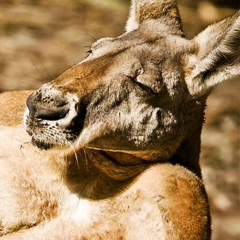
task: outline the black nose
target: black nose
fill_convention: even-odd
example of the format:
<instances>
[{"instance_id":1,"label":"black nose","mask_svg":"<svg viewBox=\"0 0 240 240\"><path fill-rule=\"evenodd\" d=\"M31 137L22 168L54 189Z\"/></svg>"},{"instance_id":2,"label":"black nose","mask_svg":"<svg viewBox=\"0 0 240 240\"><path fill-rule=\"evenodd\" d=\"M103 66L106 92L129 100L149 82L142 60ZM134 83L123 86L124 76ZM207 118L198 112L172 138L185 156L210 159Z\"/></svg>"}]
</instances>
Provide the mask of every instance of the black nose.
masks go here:
<instances>
[{"instance_id":1,"label":"black nose","mask_svg":"<svg viewBox=\"0 0 240 240\"><path fill-rule=\"evenodd\" d=\"M46 103L41 100L41 98L37 97L37 96L33 94L28 97L28 98L26 103L29 110L29 114L32 119L41 120L45 120L54 121L59 120L63 118L68 114L69 110L69 106L67 102L59 100L58 98L58 101L51 101L51 103Z\"/></svg>"}]
</instances>

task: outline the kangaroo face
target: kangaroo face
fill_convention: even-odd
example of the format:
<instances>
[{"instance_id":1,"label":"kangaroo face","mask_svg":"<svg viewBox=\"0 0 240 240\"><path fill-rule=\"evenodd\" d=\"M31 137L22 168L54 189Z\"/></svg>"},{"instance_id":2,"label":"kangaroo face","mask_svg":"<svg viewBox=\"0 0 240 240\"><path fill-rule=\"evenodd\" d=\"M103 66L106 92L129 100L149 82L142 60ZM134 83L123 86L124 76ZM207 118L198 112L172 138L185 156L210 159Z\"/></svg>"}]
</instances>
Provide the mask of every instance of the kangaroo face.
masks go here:
<instances>
[{"instance_id":1,"label":"kangaroo face","mask_svg":"<svg viewBox=\"0 0 240 240\"><path fill-rule=\"evenodd\" d=\"M93 45L91 54L82 62L68 70L52 82L42 86L36 93L29 97L27 104L29 109L26 115L27 130L32 136L33 142L40 147L46 148L56 145L68 146L73 144L76 148L85 147L117 151L158 151L166 159L178 146L183 136L184 127L183 114L184 103L187 97L184 93L187 85L182 81L183 71L180 62L183 55L181 49L174 52L168 50L175 48L174 44L165 37L153 39L145 36L141 37L141 32L133 32L114 39L103 39ZM171 142L171 148L169 148L169 142Z\"/></svg>"},{"instance_id":2,"label":"kangaroo face","mask_svg":"<svg viewBox=\"0 0 240 240\"><path fill-rule=\"evenodd\" d=\"M180 145L182 141L196 129L200 132L206 96L217 83L235 76L239 76L239 12L229 18L209 27L192 40L184 39L177 9L175 3L169 4L161 1L151 4L146 1L141 1L134 1L127 27L128 31L120 37L100 39L92 47L90 55L83 61L68 70L51 82L42 86L37 92L29 97L27 101L28 109L25 115L25 121L28 133L32 136L32 140L39 148L50 148L54 146L70 146L77 150L84 147L119 152L134 153L138 152L151 154L151 161L154 155L161 159L169 159Z\"/></svg>"}]
</instances>

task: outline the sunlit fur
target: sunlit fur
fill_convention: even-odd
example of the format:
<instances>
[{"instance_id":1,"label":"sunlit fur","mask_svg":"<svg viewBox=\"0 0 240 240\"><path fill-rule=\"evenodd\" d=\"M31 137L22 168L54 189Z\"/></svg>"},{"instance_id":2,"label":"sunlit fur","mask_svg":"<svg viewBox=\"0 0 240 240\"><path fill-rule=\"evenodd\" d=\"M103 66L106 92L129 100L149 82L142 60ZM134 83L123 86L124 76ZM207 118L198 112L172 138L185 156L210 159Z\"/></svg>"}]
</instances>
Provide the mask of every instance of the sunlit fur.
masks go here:
<instances>
[{"instance_id":1,"label":"sunlit fur","mask_svg":"<svg viewBox=\"0 0 240 240\"><path fill-rule=\"evenodd\" d=\"M206 98L218 83L240 75L239 59L240 45L240 22L239 12L228 18L212 25L191 40L185 40L177 7L175 0L133 0L125 33L117 38L107 38L99 40L93 45L90 55L84 60L72 67L54 80L44 85L35 92L13 92L0 95L0 170L0 239L22 239L26 240L55 239L61 240L70 239L112 239L143 240L147 239L170 240L209 240L211 236L211 222L208 201L202 180L199 162L201 129L203 124Z\"/></svg>"}]
</instances>

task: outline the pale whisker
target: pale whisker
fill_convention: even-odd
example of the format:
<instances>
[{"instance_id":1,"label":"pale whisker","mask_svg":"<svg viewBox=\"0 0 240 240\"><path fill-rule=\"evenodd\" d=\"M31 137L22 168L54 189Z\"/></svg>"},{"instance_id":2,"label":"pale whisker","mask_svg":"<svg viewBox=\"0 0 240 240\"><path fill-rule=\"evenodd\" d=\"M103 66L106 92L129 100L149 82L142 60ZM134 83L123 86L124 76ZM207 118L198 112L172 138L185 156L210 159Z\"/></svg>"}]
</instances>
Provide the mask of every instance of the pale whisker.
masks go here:
<instances>
[{"instance_id":1,"label":"pale whisker","mask_svg":"<svg viewBox=\"0 0 240 240\"><path fill-rule=\"evenodd\" d=\"M75 159L77 163L78 168L80 169L79 160L76 150L74 148L73 144L70 142L68 142L69 146L74 154L75 158Z\"/></svg>"},{"instance_id":2,"label":"pale whisker","mask_svg":"<svg viewBox=\"0 0 240 240\"><path fill-rule=\"evenodd\" d=\"M26 142L22 143L19 148L20 152L26 161L26 159L27 159L23 151L25 145L28 145L32 143L29 141Z\"/></svg>"},{"instance_id":3,"label":"pale whisker","mask_svg":"<svg viewBox=\"0 0 240 240\"><path fill-rule=\"evenodd\" d=\"M86 151L84 147L83 149L84 157L84 159L86 163L86 169L88 172L88 159L89 159Z\"/></svg>"}]
</instances>

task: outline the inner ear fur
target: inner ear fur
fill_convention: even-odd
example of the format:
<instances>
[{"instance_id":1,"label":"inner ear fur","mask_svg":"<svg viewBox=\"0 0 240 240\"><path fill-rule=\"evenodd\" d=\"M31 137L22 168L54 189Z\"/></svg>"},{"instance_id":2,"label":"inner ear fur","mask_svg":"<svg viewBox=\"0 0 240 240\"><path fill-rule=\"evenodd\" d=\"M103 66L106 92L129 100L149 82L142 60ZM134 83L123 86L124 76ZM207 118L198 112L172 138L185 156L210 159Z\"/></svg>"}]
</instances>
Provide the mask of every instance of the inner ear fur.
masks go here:
<instances>
[{"instance_id":1,"label":"inner ear fur","mask_svg":"<svg viewBox=\"0 0 240 240\"><path fill-rule=\"evenodd\" d=\"M238 77L240 77L240 11L231 16L219 22L209 26L192 40L196 50L196 54L189 60L190 70L186 79L190 94L197 97L207 93L215 86L219 83L226 80Z\"/></svg>"},{"instance_id":2,"label":"inner ear fur","mask_svg":"<svg viewBox=\"0 0 240 240\"><path fill-rule=\"evenodd\" d=\"M177 35L183 35L181 19L179 13L176 0L132 0L129 18L126 25L126 31L129 32L138 29L141 24L146 21L152 20L152 24L151 26L155 29L157 29L159 24L159 31L161 31L161 24L165 25L169 29L170 33Z\"/></svg>"}]
</instances>

